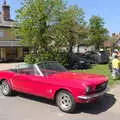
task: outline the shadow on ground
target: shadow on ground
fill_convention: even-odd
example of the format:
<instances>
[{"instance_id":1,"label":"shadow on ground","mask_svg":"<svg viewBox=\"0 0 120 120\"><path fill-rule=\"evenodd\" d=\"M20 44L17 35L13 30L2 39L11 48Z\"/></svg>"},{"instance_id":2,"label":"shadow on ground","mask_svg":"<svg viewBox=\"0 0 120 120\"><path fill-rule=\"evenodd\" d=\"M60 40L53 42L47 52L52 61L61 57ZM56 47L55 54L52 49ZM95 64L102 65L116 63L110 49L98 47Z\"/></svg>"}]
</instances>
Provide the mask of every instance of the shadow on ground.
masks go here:
<instances>
[{"instance_id":1,"label":"shadow on ground","mask_svg":"<svg viewBox=\"0 0 120 120\"><path fill-rule=\"evenodd\" d=\"M47 104L56 106L54 101L50 100L37 96L27 94L21 93L17 93L16 95L23 98L23 99L27 99L32 100L37 102L41 102Z\"/></svg>"},{"instance_id":2,"label":"shadow on ground","mask_svg":"<svg viewBox=\"0 0 120 120\"><path fill-rule=\"evenodd\" d=\"M98 114L106 111L112 107L115 103L116 101L116 97L115 99L114 95L110 94L105 94L104 96L100 98L97 102L93 103L85 104L78 104L77 107L76 112L73 114L79 114L83 112L85 113L92 114ZM51 101L53 100L48 100L43 98L30 95L19 93L18 96L21 97L25 99L33 100L37 102L41 102L47 104L55 106L55 102Z\"/></svg>"},{"instance_id":3,"label":"shadow on ground","mask_svg":"<svg viewBox=\"0 0 120 120\"><path fill-rule=\"evenodd\" d=\"M106 93L103 97L101 97L98 101L94 103L84 104L80 105L82 104L78 104L77 107L76 114L78 114L82 112L92 114L98 114L104 112L108 110L115 104L116 100L117 99L113 96L115 95L109 94Z\"/></svg>"}]
</instances>

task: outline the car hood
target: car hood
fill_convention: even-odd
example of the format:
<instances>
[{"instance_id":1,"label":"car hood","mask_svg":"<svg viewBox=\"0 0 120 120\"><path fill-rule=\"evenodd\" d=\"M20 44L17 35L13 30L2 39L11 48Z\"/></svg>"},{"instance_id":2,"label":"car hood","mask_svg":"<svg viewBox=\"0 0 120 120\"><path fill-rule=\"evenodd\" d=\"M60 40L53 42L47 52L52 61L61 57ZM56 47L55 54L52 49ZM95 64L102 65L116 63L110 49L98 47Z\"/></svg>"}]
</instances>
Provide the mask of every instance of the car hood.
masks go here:
<instances>
[{"instance_id":1,"label":"car hood","mask_svg":"<svg viewBox=\"0 0 120 120\"><path fill-rule=\"evenodd\" d=\"M62 72L64 73L60 73L53 75L58 81L59 78L59 81L64 81L64 83L69 83L67 84L72 83L73 84L74 83L78 83L76 84L80 83L83 83L87 85L89 85L94 84L94 85L103 83L109 80L108 79L108 78L103 75L93 74L84 73L70 72Z\"/></svg>"}]
</instances>

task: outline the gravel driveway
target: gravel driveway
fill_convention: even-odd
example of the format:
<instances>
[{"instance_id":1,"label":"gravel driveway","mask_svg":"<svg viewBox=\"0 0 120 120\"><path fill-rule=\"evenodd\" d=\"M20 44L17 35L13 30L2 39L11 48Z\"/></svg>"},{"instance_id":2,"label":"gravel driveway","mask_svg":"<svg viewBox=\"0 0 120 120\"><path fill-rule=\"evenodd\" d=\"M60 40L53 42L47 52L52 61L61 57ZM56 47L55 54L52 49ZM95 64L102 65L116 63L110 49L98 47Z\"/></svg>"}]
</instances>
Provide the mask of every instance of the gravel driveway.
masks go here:
<instances>
[{"instance_id":1,"label":"gravel driveway","mask_svg":"<svg viewBox=\"0 0 120 120\"><path fill-rule=\"evenodd\" d=\"M11 97L4 97L0 92L0 120L120 120L120 85L116 85L114 88L110 89L110 91L106 94L96 103L92 104L78 105L77 108L77 112L74 114L67 114L60 111L52 102L42 98L36 97L34 97L30 95L20 94L22 93L17 94L17 96ZM18 63L11 63L13 64L8 63L6 64L0 64L0 70L4 69L8 69L12 67Z\"/></svg>"}]
</instances>

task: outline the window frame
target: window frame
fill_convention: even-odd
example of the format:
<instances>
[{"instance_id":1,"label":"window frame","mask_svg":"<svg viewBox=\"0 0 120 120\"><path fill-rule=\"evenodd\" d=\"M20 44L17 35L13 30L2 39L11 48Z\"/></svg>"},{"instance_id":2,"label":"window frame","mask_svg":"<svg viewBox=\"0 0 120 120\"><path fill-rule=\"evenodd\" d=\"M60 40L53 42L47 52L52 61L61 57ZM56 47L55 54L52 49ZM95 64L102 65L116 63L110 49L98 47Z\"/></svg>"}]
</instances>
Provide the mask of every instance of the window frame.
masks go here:
<instances>
[{"instance_id":1,"label":"window frame","mask_svg":"<svg viewBox=\"0 0 120 120\"><path fill-rule=\"evenodd\" d=\"M14 68L16 69L18 74L22 74L31 75L39 76L43 76L43 75L36 64L19 64ZM22 66L26 65L30 66L28 65L32 65L32 66L34 70L34 74L29 74L20 72L20 71L28 68L29 70L29 67L26 67L26 66L22 68L21 66L24 65Z\"/></svg>"}]
</instances>

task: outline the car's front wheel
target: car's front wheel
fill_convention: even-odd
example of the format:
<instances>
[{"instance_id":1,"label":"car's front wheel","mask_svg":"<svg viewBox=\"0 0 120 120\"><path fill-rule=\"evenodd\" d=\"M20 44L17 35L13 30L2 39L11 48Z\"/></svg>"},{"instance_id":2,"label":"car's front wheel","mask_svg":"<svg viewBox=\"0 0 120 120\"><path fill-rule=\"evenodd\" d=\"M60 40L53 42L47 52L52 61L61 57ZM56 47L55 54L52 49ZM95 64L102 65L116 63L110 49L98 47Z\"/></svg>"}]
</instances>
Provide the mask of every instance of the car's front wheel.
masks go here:
<instances>
[{"instance_id":1,"label":"car's front wheel","mask_svg":"<svg viewBox=\"0 0 120 120\"><path fill-rule=\"evenodd\" d=\"M76 104L72 95L70 92L62 90L63 91L61 91L57 94L56 101L57 104L60 110L64 112L71 113L75 111L76 105Z\"/></svg>"},{"instance_id":2,"label":"car's front wheel","mask_svg":"<svg viewBox=\"0 0 120 120\"><path fill-rule=\"evenodd\" d=\"M2 81L1 87L1 91L4 96L10 96L12 94L12 90L10 86L7 81L8 80L3 80L5 81Z\"/></svg>"}]
</instances>

